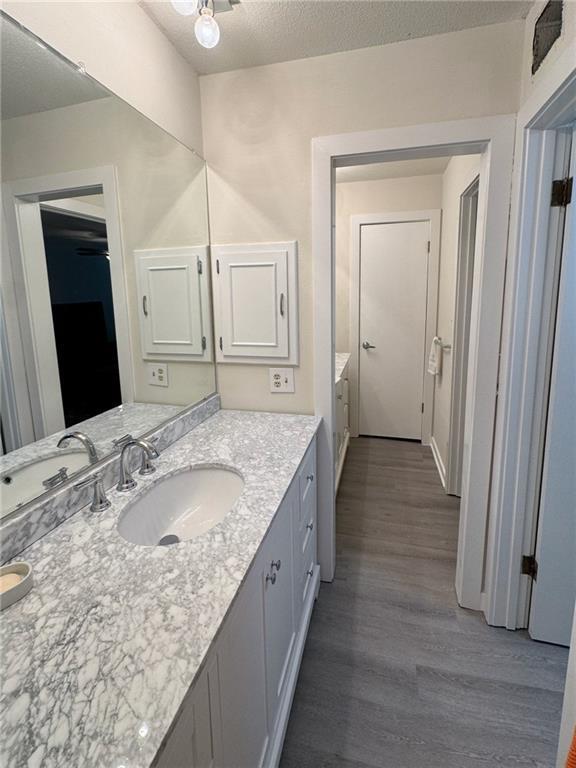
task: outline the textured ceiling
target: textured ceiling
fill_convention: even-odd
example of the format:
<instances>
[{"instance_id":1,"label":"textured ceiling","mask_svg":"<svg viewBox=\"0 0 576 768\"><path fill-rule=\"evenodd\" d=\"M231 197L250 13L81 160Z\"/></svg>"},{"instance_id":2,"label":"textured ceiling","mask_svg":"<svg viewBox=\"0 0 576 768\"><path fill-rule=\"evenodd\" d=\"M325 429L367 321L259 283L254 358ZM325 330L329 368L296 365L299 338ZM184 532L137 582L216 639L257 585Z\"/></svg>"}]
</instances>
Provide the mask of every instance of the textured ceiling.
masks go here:
<instances>
[{"instance_id":1,"label":"textured ceiling","mask_svg":"<svg viewBox=\"0 0 576 768\"><path fill-rule=\"evenodd\" d=\"M434 158L401 161L385 162L339 168L336 169L336 183L344 183L362 181L370 181L395 178L405 178L417 176L434 175L443 174L451 157L438 157Z\"/></svg>"},{"instance_id":2,"label":"textured ceiling","mask_svg":"<svg viewBox=\"0 0 576 768\"><path fill-rule=\"evenodd\" d=\"M77 71L72 65L66 62L14 23L4 18L0 18L0 43L1 57L0 62L1 118L6 119L67 106L105 97L111 95L108 91Z\"/></svg>"},{"instance_id":3,"label":"textured ceiling","mask_svg":"<svg viewBox=\"0 0 576 768\"><path fill-rule=\"evenodd\" d=\"M212 50L203 49L195 39L193 31L195 16L182 17L165 0L139 0L141 4L198 73L206 74L339 52L525 18L532 3L518 0L243 0L229 12L216 14L221 30L220 44Z\"/></svg>"}]
</instances>

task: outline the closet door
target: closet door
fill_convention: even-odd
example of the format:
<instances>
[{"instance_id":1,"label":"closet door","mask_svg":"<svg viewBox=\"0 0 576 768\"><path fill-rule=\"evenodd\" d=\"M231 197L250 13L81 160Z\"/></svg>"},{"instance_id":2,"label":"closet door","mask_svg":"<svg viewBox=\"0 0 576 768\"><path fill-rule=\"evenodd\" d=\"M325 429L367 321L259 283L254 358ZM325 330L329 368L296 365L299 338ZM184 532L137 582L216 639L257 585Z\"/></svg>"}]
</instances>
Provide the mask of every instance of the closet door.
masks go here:
<instances>
[{"instance_id":1,"label":"closet door","mask_svg":"<svg viewBox=\"0 0 576 768\"><path fill-rule=\"evenodd\" d=\"M217 355L221 362L262 362L282 360L290 364L297 364L296 243L274 243L239 246L214 246L212 250L214 282L214 299L217 328Z\"/></svg>"},{"instance_id":2,"label":"closet door","mask_svg":"<svg viewBox=\"0 0 576 768\"><path fill-rule=\"evenodd\" d=\"M207 348L206 337L203 327L202 279L205 269L202 256L206 249L196 248L136 251L139 291L139 311L143 357L160 355L180 359L188 357L203 358Z\"/></svg>"}]
</instances>

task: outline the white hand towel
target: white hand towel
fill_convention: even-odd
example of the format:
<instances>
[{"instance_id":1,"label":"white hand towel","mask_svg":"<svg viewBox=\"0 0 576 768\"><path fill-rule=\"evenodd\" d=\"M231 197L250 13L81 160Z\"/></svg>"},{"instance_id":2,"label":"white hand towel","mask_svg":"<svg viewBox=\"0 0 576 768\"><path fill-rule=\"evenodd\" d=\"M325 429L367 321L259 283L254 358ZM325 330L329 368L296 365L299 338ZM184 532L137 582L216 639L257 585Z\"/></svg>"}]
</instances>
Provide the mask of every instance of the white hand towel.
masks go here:
<instances>
[{"instance_id":1,"label":"white hand towel","mask_svg":"<svg viewBox=\"0 0 576 768\"><path fill-rule=\"evenodd\" d=\"M432 342L429 356L428 367L428 373L433 376L437 376L441 375L442 365L442 346L439 338L435 336Z\"/></svg>"}]
</instances>

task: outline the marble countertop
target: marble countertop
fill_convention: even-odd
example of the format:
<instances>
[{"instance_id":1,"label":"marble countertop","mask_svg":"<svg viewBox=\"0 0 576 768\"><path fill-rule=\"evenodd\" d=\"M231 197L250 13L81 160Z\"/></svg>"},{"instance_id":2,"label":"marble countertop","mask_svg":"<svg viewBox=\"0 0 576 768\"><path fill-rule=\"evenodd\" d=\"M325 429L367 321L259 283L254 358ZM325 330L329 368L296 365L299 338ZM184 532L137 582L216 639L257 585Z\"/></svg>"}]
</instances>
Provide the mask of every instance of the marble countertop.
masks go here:
<instances>
[{"instance_id":1,"label":"marble countertop","mask_svg":"<svg viewBox=\"0 0 576 768\"><path fill-rule=\"evenodd\" d=\"M130 493L110 492L111 508L97 515L85 508L21 553L33 567L34 587L25 599L2 612L0 763L8 768L50 768L67 765L137 768L149 766L186 693L194 679L278 509L280 503L320 422L316 417L245 412L219 411L164 451L156 462L157 472L148 478L138 477L139 487ZM142 547L125 542L115 527L121 509L158 480L195 464L223 464L239 470L245 481L244 491L230 513L213 530L193 540L166 547Z\"/></svg>"},{"instance_id":2,"label":"marble countertop","mask_svg":"<svg viewBox=\"0 0 576 768\"><path fill-rule=\"evenodd\" d=\"M346 365L349 361L351 356L350 353L340 353L336 352L335 355L335 382L338 382Z\"/></svg>"}]
</instances>

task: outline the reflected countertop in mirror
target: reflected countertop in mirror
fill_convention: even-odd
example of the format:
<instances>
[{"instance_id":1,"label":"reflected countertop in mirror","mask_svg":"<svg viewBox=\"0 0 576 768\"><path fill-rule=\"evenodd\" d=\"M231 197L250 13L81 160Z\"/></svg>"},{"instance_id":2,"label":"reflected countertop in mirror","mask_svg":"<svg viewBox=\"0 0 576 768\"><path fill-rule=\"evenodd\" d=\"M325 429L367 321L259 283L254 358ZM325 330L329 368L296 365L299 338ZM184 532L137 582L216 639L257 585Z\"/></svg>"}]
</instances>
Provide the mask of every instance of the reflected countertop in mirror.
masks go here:
<instances>
[{"instance_id":1,"label":"reflected countertop in mirror","mask_svg":"<svg viewBox=\"0 0 576 768\"><path fill-rule=\"evenodd\" d=\"M79 440L72 439L59 448L58 443L63 436L72 432L80 432L87 436L95 447L98 460L116 450L115 441L129 434L135 437L142 435L160 423L173 417L182 410L180 406L142 403L132 403L119 406L0 457L0 521L24 504L57 484L51 486L46 482L64 468L70 478L90 464L88 452Z\"/></svg>"}]
</instances>

